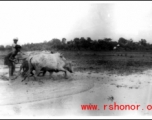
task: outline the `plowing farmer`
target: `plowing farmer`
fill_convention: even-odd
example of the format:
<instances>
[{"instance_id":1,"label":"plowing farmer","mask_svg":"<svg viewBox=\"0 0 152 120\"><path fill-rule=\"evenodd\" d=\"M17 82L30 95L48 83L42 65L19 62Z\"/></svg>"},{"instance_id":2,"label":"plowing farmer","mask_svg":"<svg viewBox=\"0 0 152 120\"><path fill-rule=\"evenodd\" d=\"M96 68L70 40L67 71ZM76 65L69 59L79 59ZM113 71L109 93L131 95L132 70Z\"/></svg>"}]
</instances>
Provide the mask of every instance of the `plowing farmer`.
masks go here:
<instances>
[{"instance_id":1,"label":"plowing farmer","mask_svg":"<svg viewBox=\"0 0 152 120\"><path fill-rule=\"evenodd\" d=\"M15 66L16 60L15 58L18 53L20 52L21 48L21 46L16 44L13 48L12 52L10 53L6 56L5 56L4 60L4 64L7 65L8 65L9 69L9 81L13 80L14 79L16 78L12 76L14 75L13 74L15 70Z\"/></svg>"},{"instance_id":2,"label":"plowing farmer","mask_svg":"<svg viewBox=\"0 0 152 120\"><path fill-rule=\"evenodd\" d=\"M18 38L14 38L13 41L14 43L12 45L12 51L15 51L15 48L17 44L18 40Z\"/></svg>"}]
</instances>

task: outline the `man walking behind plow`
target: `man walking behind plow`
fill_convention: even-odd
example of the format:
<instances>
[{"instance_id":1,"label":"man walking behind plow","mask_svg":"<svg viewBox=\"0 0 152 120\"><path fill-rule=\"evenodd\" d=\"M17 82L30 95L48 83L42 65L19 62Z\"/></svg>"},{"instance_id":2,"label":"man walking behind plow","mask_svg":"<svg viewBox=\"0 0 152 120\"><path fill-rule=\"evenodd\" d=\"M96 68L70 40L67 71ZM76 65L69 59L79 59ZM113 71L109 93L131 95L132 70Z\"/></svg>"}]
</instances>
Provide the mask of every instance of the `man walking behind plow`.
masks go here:
<instances>
[{"instance_id":1,"label":"man walking behind plow","mask_svg":"<svg viewBox=\"0 0 152 120\"><path fill-rule=\"evenodd\" d=\"M9 80L10 82L15 79L17 78L14 76L13 75L15 71L15 65L17 61L17 59L15 59L16 55L20 52L21 48L21 46L19 45L14 45L16 46L12 46L14 47L12 51L12 52L5 56L4 61L4 65L7 65L9 68Z\"/></svg>"}]
</instances>

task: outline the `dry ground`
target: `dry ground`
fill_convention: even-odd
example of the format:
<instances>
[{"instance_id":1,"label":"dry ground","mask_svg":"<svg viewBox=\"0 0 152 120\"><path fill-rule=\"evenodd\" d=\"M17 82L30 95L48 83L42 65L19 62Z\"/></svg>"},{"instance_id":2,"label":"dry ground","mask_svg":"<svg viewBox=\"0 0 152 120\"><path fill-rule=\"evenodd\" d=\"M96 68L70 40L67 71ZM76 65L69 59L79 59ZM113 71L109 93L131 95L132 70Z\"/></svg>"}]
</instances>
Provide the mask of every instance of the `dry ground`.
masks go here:
<instances>
[{"instance_id":1,"label":"dry ground","mask_svg":"<svg viewBox=\"0 0 152 120\"><path fill-rule=\"evenodd\" d=\"M146 66L147 67L143 66L144 69L139 69L131 74L130 70L137 70L135 66L129 66L128 71L124 67L125 71L123 73L116 70L117 64L110 72L105 64L89 63L86 61L84 65L84 60L85 60L92 61L86 57L92 58L92 56L88 57L86 53L82 53L78 60L75 56L69 59L74 62L75 72L72 74L68 73L69 79L64 79L64 78L62 73L54 73L51 78L48 73L45 77L40 78L45 83L41 84L39 83L32 78L29 82L27 81L21 82L21 77L17 78L16 80L11 83L6 80L2 79L0 81L0 116L7 117L15 116L18 117L28 116L29 117L36 117L41 116L51 118L51 116L122 116L139 115L143 116L147 116L152 115L151 111L146 110L146 105L152 104L152 100L151 96L152 88L151 90L152 84L151 80L152 78L152 70ZM139 110L108 110L104 110L103 106L105 105L114 104L114 102L120 105L124 105L128 104L133 105L139 104L140 106ZM81 109L81 104L97 104L99 109L94 111L92 110L87 110L85 111ZM0 75L8 76L8 68L2 64L0 67ZM96 58L97 62L99 60L107 61L109 60L103 59L97 54ZM68 58L66 52L65 54L66 58ZM117 53L113 56L117 57ZM117 61L113 59L112 61ZM92 68L89 67L92 66Z\"/></svg>"}]
</instances>

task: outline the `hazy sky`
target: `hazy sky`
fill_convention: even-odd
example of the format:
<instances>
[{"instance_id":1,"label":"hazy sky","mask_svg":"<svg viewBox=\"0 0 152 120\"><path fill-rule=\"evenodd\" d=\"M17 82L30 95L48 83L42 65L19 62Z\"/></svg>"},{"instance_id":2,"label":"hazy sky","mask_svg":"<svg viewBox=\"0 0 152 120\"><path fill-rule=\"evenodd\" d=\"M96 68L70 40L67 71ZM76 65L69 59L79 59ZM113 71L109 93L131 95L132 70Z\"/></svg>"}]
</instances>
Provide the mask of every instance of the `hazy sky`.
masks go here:
<instances>
[{"instance_id":1,"label":"hazy sky","mask_svg":"<svg viewBox=\"0 0 152 120\"><path fill-rule=\"evenodd\" d=\"M53 38L57 38L61 39L64 37L68 40L74 39L76 37L90 37L93 39L102 39L106 37L111 38L114 40L118 40L121 36L127 39L131 39L131 37L134 41L138 41L141 39L145 39L152 44L152 1L138 1L130 2L132 1L125 2L119 1L121 2L103 2L75 1L77 2L69 1L25 1L0 1L0 45L11 45L14 38L18 37L20 44L29 43L48 41Z\"/></svg>"}]
</instances>

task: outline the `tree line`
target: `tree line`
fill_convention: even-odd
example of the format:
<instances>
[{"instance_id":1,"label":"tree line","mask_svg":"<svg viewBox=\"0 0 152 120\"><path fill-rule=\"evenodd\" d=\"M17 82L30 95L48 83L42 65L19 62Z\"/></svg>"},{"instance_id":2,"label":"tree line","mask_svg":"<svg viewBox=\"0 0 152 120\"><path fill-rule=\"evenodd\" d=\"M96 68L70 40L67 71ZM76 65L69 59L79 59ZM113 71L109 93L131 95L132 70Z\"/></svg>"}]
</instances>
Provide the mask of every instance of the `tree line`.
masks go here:
<instances>
[{"instance_id":1,"label":"tree line","mask_svg":"<svg viewBox=\"0 0 152 120\"><path fill-rule=\"evenodd\" d=\"M86 38L82 37L80 38L74 38L73 40L67 41L66 38L62 38L62 40L55 38L51 40L42 42L40 43L30 43L22 45L21 45L23 50L27 51L42 50L52 50L50 51L57 50L61 50L78 51L110 51L114 50L121 51L143 51L152 50L152 44L148 43L147 42L145 39L142 39L137 42L135 42L131 39L129 39L129 40L122 37L119 38L118 41L114 41L110 38L99 39L97 40L92 40L90 37ZM11 50L11 46L8 45L4 47L3 45L0 45L0 50Z\"/></svg>"}]
</instances>

